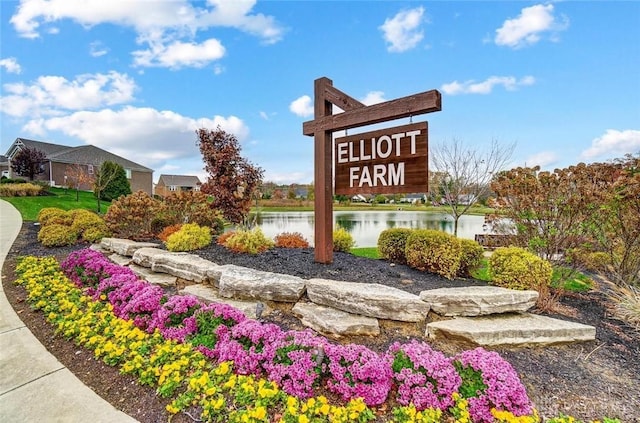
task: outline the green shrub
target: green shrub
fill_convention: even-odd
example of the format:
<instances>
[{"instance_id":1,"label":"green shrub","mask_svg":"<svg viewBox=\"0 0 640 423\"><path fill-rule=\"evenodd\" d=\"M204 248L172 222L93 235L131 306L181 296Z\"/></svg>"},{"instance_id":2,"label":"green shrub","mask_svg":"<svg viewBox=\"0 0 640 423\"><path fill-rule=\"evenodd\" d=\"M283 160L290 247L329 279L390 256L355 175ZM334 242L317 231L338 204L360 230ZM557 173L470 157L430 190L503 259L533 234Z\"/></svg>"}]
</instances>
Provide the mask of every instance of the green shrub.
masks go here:
<instances>
[{"instance_id":1,"label":"green shrub","mask_svg":"<svg viewBox=\"0 0 640 423\"><path fill-rule=\"evenodd\" d=\"M160 203L143 191L138 191L130 195L123 196L112 202L104 218L108 228L116 237L137 240L149 240L154 238L153 222L159 210Z\"/></svg>"},{"instance_id":2,"label":"green shrub","mask_svg":"<svg viewBox=\"0 0 640 423\"><path fill-rule=\"evenodd\" d=\"M489 272L493 284L499 286L512 289L526 290L531 289L539 291L543 290L547 290L551 282L552 272L552 265L547 261L526 250L519 247L502 247L496 249L488 260Z\"/></svg>"},{"instance_id":3,"label":"green shrub","mask_svg":"<svg viewBox=\"0 0 640 423\"><path fill-rule=\"evenodd\" d=\"M406 264L406 260L405 251L407 238L412 231L412 229L406 228L392 228L383 231L379 236L377 245L380 256L382 258L390 261L396 263Z\"/></svg>"},{"instance_id":4,"label":"green shrub","mask_svg":"<svg viewBox=\"0 0 640 423\"><path fill-rule=\"evenodd\" d=\"M257 254L266 251L274 246L274 242L265 236L260 228L257 227L252 230L238 230L236 231L226 239L223 245L233 251L241 253Z\"/></svg>"},{"instance_id":5,"label":"green shrub","mask_svg":"<svg viewBox=\"0 0 640 423\"><path fill-rule=\"evenodd\" d=\"M0 197L15 197L34 196L39 196L44 188L36 184L30 183L4 183L0 185Z\"/></svg>"},{"instance_id":6,"label":"green shrub","mask_svg":"<svg viewBox=\"0 0 640 423\"><path fill-rule=\"evenodd\" d=\"M68 212L73 217L73 222L70 228L81 237L85 241L90 242L94 242L98 241L104 237L109 235L109 231L105 222L102 217L88 210L82 209L78 209Z\"/></svg>"},{"instance_id":7,"label":"green shrub","mask_svg":"<svg viewBox=\"0 0 640 423\"><path fill-rule=\"evenodd\" d=\"M484 251L483 247L474 240L464 239L457 239L460 243L461 249L460 266L458 270L458 276L463 277L472 277L471 273L480 267L482 260Z\"/></svg>"},{"instance_id":8,"label":"green shrub","mask_svg":"<svg viewBox=\"0 0 640 423\"><path fill-rule=\"evenodd\" d=\"M71 245L75 244L78 238L78 234L72 230L69 226L53 223L41 227L38 233L38 239L45 247L55 247Z\"/></svg>"},{"instance_id":9,"label":"green shrub","mask_svg":"<svg viewBox=\"0 0 640 423\"><path fill-rule=\"evenodd\" d=\"M212 235L221 234L224 229L224 222L220 211L212 207L208 196L202 192L194 191L186 191L182 192L172 193L164 198L158 218L163 222L162 228L175 224L192 223L196 223L201 226L207 226L211 228Z\"/></svg>"},{"instance_id":10,"label":"green shrub","mask_svg":"<svg viewBox=\"0 0 640 423\"><path fill-rule=\"evenodd\" d=\"M203 227L196 224L184 224L178 231L168 236L166 243L166 246L169 251L191 251L199 249L209 245L212 239L211 232L209 227Z\"/></svg>"},{"instance_id":11,"label":"green shrub","mask_svg":"<svg viewBox=\"0 0 640 423\"><path fill-rule=\"evenodd\" d=\"M98 225L90 227L85 229L81 235L82 240L88 242L95 243L99 241L103 238L111 236L110 232L104 223L102 225Z\"/></svg>"},{"instance_id":12,"label":"green shrub","mask_svg":"<svg viewBox=\"0 0 640 423\"><path fill-rule=\"evenodd\" d=\"M303 236L301 233L297 232L291 233L286 232L279 234L274 238L276 247L287 248L309 248L309 244L307 240Z\"/></svg>"},{"instance_id":13,"label":"green shrub","mask_svg":"<svg viewBox=\"0 0 640 423\"><path fill-rule=\"evenodd\" d=\"M159 239L164 242L166 242L169 236L181 229L182 225L183 224L174 224L164 228L158 235L158 239Z\"/></svg>"},{"instance_id":14,"label":"green shrub","mask_svg":"<svg viewBox=\"0 0 640 423\"><path fill-rule=\"evenodd\" d=\"M458 239L446 233L434 230L423 229L419 229L411 232L407 239L405 253L408 264L412 267L441 275L449 279L453 279L457 274L460 266L461 252L461 247Z\"/></svg>"},{"instance_id":15,"label":"green shrub","mask_svg":"<svg viewBox=\"0 0 640 423\"><path fill-rule=\"evenodd\" d=\"M355 242L352 236L346 229L339 227L333 231L333 251L344 252L349 252L355 246Z\"/></svg>"},{"instance_id":16,"label":"green shrub","mask_svg":"<svg viewBox=\"0 0 640 423\"><path fill-rule=\"evenodd\" d=\"M51 207L47 207L40 210L37 216L38 222L43 226L50 224L54 224L71 225L73 222L73 216L68 212L59 208Z\"/></svg>"}]
</instances>

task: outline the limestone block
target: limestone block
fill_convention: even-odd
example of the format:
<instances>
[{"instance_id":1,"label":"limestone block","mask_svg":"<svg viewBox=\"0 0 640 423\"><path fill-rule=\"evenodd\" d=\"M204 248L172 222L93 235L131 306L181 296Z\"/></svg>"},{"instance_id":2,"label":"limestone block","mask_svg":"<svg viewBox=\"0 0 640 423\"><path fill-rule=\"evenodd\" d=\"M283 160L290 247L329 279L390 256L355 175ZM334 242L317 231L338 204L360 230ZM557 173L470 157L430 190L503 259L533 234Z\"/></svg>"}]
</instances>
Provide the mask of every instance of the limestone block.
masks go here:
<instances>
[{"instance_id":1,"label":"limestone block","mask_svg":"<svg viewBox=\"0 0 640 423\"><path fill-rule=\"evenodd\" d=\"M164 287L173 287L176 285L177 277L163 273L155 272L146 267L140 266L134 263L130 263L129 267L139 278L147 281L150 283Z\"/></svg>"},{"instance_id":2,"label":"limestone block","mask_svg":"<svg viewBox=\"0 0 640 423\"><path fill-rule=\"evenodd\" d=\"M147 248L137 249L133 256L133 262L141 266L145 267L150 268L155 257L162 255L181 254L187 254L185 253L174 253L158 248Z\"/></svg>"},{"instance_id":3,"label":"limestone block","mask_svg":"<svg viewBox=\"0 0 640 423\"><path fill-rule=\"evenodd\" d=\"M113 262L122 266L127 266L132 262L132 258L127 256L125 256L115 253L108 255L108 258Z\"/></svg>"},{"instance_id":4,"label":"limestone block","mask_svg":"<svg viewBox=\"0 0 640 423\"><path fill-rule=\"evenodd\" d=\"M416 322L425 320L430 306L416 295L395 288L377 284L372 284L336 281L321 279L311 279L306 282L308 298L314 303L331 307L351 313L371 317L410 322Z\"/></svg>"},{"instance_id":5,"label":"limestone block","mask_svg":"<svg viewBox=\"0 0 640 423\"><path fill-rule=\"evenodd\" d=\"M495 314L509 312L524 312L533 307L538 297L538 292L529 290L525 291L515 290L492 286L472 286L468 287L446 288L422 291L419 298L430 304L432 311L443 316L475 316Z\"/></svg>"},{"instance_id":6,"label":"limestone block","mask_svg":"<svg viewBox=\"0 0 640 423\"><path fill-rule=\"evenodd\" d=\"M217 289L200 284L186 286L184 289L180 290L180 294L187 295L192 295L208 303L222 303L227 304L243 312L249 319L257 319L257 310L261 308L261 316L268 315L272 310L269 306L259 301L255 301L239 300L221 297Z\"/></svg>"},{"instance_id":7,"label":"limestone block","mask_svg":"<svg viewBox=\"0 0 640 423\"><path fill-rule=\"evenodd\" d=\"M141 248L152 247L157 247L160 245L156 243L146 242L139 242L126 239L114 238L102 238L100 245L101 247L108 250L112 252L131 257L135 252L137 250Z\"/></svg>"},{"instance_id":8,"label":"limestone block","mask_svg":"<svg viewBox=\"0 0 640 423\"><path fill-rule=\"evenodd\" d=\"M251 269L234 265L225 265L220 267L221 273L219 283L220 295L227 298L250 299L257 299L284 302L296 302L301 298L305 291L305 281L301 278L294 276Z\"/></svg>"},{"instance_id":9,"label":"limestone block","mask_svg":"<svg viewBox=\"0 0 640 423\"><path fill-rule=\"evenodd\" d=\"M380 334L380 327L377 319L349 313L333 308L311 303L298 302L293 308L292 312L301 319L302 324L326 335L337 337L353 335L361 335L376 336Z\"/></svg>"},{"instance_id":10,"label":"limestone block","mask_svg":"<svg viewBox=\"0 0 640 423\"><path fill-rule=\"evenodd\" d=\"M466 317L434 322L427 324L426 336L436 339L462 339L480 345L490 346L501 345L541 345L595 340L596 331L595 327L539 315L525 313L519 314L504 314L480 317Z\"/></svg>"},{"instance_id":11,"label":"limestone block","mask_svg":"<svg viewBox=\"0 0 640 423\"><path fill-rule=\"evenodd\" d=\"M220 278L219 265L193 254L167 253L169 254L160 254L154 255L151 259L151 271L167 273L180 278L197 282L215 283L214 281Z\"/></svg>"}]
</instances>

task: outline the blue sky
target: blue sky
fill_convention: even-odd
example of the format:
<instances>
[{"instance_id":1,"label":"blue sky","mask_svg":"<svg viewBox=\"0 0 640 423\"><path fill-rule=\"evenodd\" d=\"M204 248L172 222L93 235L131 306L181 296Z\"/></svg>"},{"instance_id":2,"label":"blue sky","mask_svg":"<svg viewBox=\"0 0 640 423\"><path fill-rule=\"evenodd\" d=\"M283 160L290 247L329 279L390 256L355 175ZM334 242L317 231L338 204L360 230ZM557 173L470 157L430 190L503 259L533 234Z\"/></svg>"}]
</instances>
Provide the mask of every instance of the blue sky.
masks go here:
<instances>
[{"instance_id":1,"label":"blue sky","mask_svg":"<svg viewBox=\"0 0 640 423\"><path fill-rule=\"evenodd\" d=\"M368 105L436 88L442 93L442 111L414 117L413 121L429 120L431 147L457 139L480 151L495 140L506 145L516 143L511 165L539 165L547 169L583 162L602 161L640 151L640 2L410 1L344 1L33 0L11 1L1 0L0 93L1 153L18 137L71 145L92 144L152 168L156 181L160 174L192 174L204 176L202 159L196 146L196 128L215 128L218 124L241 140L243 155L265 170L265 180L281 183L310 183L313 179L313 138L302 135L302 122L313 119L313 80L325 76L333 80L334 86ZM409 123L406 119L387 123L387 127Z\"/></svg>"}]
</instances>

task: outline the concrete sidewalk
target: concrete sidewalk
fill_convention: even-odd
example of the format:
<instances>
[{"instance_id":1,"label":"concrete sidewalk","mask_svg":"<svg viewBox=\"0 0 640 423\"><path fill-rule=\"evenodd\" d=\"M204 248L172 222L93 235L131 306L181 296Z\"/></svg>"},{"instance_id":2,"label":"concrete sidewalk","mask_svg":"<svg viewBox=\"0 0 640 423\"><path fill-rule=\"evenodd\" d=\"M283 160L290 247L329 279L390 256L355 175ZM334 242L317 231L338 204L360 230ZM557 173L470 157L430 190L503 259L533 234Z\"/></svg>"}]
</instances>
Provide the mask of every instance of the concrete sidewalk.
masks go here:
<instances>
[{"instance_id":1,"label":"concrete sidewalk","mask_svg":"<svg viewBox=\"0 0 640 423\"><path fill-rule=\"evenodd\" d=\"M104 423L137 422L133 418L118 410L86 386L78 379L52 355L45 348L21 321L7 300L1 283L0 286L0 422L8 423L55 422L73 423L80 422ZM18 211L8 202L0 200L0 269L22 225L22 219Z\"/></svg>"}]
</instances>

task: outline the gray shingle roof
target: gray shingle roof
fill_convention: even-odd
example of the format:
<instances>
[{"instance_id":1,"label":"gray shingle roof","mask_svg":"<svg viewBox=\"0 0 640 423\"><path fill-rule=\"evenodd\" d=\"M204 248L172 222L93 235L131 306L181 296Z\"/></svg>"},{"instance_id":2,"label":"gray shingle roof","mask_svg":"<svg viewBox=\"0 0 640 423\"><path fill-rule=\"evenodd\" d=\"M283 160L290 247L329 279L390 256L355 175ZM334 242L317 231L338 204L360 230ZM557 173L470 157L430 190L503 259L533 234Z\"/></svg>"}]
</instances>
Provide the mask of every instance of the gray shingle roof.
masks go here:
<instances>
[{"instance_id":1,"label":"gray shingle roof","mask_svg":"<svg viewBox=\"0 0 640 423\"><path fill-rule=\"evenodd\" d=\"M162 174L159 178L158 183L160 184L161 182L166 186L194 187L201 184L201 182L197 176L183 175L168 175Z\"/></svg>"},{"instance_id":2,"label":"gray shingle roof","mask_svg":"<svg viewBox=\"0 0 640 423\"><path fill-rule=\"evenodd\" d=\"M106 161L110 161L118 164L127 169L144 172L153 172L153 170L144 166L104 150L92 145L86 145L74 147L67 146L43 142L21 138L17 138L13 144L20 143L27 147L35 148L44 152L48 160L59 163L73 164L77 163L82 164L91 164L99 166Z\"/></svg>"}]
</instances>

